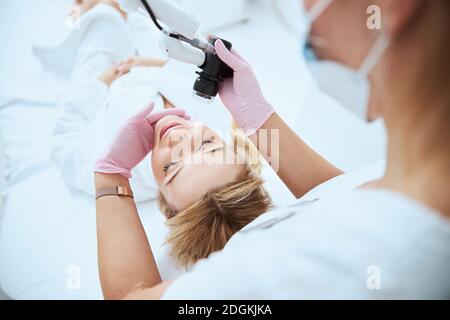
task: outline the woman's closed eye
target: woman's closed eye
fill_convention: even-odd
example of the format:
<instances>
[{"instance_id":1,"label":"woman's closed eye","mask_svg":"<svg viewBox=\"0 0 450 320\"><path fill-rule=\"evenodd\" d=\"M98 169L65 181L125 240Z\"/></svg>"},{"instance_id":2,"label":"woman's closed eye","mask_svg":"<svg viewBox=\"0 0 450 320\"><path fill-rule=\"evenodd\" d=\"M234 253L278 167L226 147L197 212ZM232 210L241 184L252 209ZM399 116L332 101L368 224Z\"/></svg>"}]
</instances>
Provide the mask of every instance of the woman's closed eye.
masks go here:
<instances>
[{"instance_id":1,"label":"woman's closed eye","mask_svg":"<svg viewBox=\"0 0 450 320\"><path fill-rule=\"evenodd\" d=\"M167 163L165 166L164 164L163 171L166 175L167 173L172 166L176 164L176 162L171 162Z\"/></svg>"},{"instance_id":2,"label":"woman's closed eye","mask_svg":"<svg viewBox=\"0 0 450 320\"><path fill-rule=\"evenodd\" d=\"M215 141L215 137L210 137L212 138L202 140L202 142L200 148L201 148L206 145L211 144L213 144Z\"/></svg>"},{"instance_id":3,"label":"woman's closed eye","mask_svg":"<svg viewBox=\"0 0 450 320\"><path fill-rule=\"evenodd\" d=\"M214 153L217 151L226 149L225 148L225 144L221 142L219 142L219 143L215 141L215 137L213 136L212 138L203 140L200 148L199 149L199 150L203 149L203 152L206 153ZM202 148L206 145L208 145L211 147Z\"/></svg>"},{"instance_id":4,"label":"woman's closed eye","mask_svg":"<svg viewBox=\"0 0 450 320\"><path fill-rule=\"evenodd\" d=\"M174 162L172 161L163 166L163 171L167 176L167 174L171 167L178 163L179 162ZM210 137L212 138L202 140L200 147L201 148L206 145L214 143L215 139L214 137Z\"/></svg>"}]
</instances>

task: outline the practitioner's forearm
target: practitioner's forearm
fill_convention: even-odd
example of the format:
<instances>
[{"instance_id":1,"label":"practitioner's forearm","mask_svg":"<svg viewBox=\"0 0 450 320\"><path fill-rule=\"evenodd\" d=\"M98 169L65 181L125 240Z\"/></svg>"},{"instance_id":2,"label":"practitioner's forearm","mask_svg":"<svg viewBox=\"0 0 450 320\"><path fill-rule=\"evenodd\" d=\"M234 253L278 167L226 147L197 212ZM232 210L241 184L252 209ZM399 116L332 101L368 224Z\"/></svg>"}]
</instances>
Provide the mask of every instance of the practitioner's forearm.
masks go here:
<instances>
[{"instance_id":1,"label":"practitioner's forearm","mask_svg":"<svg viewBox=\"0 0 450 320\"><path fill-rule=\"evenodd\" d=\"M98 260L101 284L105 299L122 299L139 289L153 287L162 282L146 235L138 215L134 200L128 197L112 196L100 197L96 202L97 217ZM118 174L107 174L95 173L95 184L97 189L119 186L129 187L128 179Z\"/></svg>"},{"instance_id":2,"label":"practitioner's forearm","mask_svg":"<svg viewBox=\"0 0 450 320\"><path fill-rule=\"evenodd\" d=\"M259 130L254 134L250 138L257 147L261 154L266 158L277 173L280 178L295 196L299 198L316 186L342 173L342 171L337 168L318 154L311 148L274 112ZM277 130L278 138L278 146L270 146L272 130ZM267 130L268 138L262 143L258 139L258 135L265 136L261 130ZM275 151L275 155L270 153Z\"/></svg>"}]
</instances>

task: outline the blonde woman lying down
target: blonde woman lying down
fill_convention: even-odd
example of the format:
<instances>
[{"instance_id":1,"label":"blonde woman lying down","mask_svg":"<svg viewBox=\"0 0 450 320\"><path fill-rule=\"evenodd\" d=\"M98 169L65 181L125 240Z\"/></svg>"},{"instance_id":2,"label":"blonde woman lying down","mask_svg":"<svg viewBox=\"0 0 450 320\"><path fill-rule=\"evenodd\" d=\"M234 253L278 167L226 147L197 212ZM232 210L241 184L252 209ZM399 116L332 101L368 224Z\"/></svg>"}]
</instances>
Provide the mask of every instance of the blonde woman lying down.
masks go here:
<instances>
[{"instance_id":1,"label":"blonde woman lying down","mask_svg":"<svg viewBox=\"0 0 450 320\"><path fill-rule=\"evenodd\" d=\"M134 56L133 46L128 43L124 18L110 5L98 5L85 14L92 20L82 19L82 28L90 29L80 38L66 98L61 104L61 116L56 127L53 157L66 183L77 189L93 194L92 172L95 160L108 145L117 130L127 118L135 114L151 101L155 103L155 112L167 112L165 116L154 124L155 145L150 159L145 159L132 174L131 184L137 201L158 199L160 209L167 219L168 232L167 241L172 256L178 266L189 267L197 261L224 247L231 236L271 207L271 200L263 186L257 150L238 130L230 130L231 124L229 116L223 114L223 109L208 105L191 107L183 105L188 114L197 113L202 120L221 119L218 130L214 130L196 119L186 119L169 110L175 108L168 93L168 98L154 87L165 80L172 81L177 76L165 70L166 60ZM173 91L190 91L192 85L178 88L174 80ZM175 159L173 155L180 147L184 152ZM200 160L192 163L193 157Z\"/></svg>"}]
</instances>

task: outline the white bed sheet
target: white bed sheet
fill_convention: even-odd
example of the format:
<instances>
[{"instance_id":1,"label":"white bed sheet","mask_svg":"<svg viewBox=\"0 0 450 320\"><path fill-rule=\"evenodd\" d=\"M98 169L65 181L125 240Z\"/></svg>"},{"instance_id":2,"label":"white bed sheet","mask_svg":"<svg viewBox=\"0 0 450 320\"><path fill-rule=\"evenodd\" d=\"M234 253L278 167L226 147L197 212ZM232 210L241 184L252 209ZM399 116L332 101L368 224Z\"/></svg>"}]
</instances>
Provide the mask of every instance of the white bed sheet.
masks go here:
<instances>
[{"instance_id":1,"label":"white bed sheet","mask_svg":"<svg viewBox=\"0 0 450 320\"><path fill-rule=\"evenodd\" d=\"M99 284L97 265L95 210L93 199L80 192L67 187L54 167L47 167L8 189L0 246L1 263L0 268L0 276L2 287L9 296L15 299L98 299L102 297ZM181 272L175 269L167 253L167 247L163 246L166 230L163 225L164 219L157 209L156 200L138 204L139 213L163 278L169 280Z\"/></svg>"},{"instance_id":2,"label":"white bed sheet","mask_svg":"<svg viewBox=\"0 0 450 320\"><path fill-rule=\"evenodd\" d=\"M0 133L6 142L1 150L7 154L8 187L6 193L5 214L0 235L0 286L13 298L101 298L96 267L95 236L95 216L92 208L86 202L91 200L66 188L49 161L49 143L56 115L55 104L64 86L42 71L30 51L31 44L44 44L57 43L65 34L65 10L70 0L20 0L0 2L0 43L5 44L0 51ZM253 2L250 14L252 18L250 23L218 32L219 35L231 40L244 56L250 57L267 97L283 117L316 149L342 168L349 169L383 158L384 143L380 136L380 130L363 127L333 102L323 97L314 87L297 54L297 39L284 32L276 19L269 14L270 8L266 2ZM159 248L163 238L162 216L154 213L155 203L147 203L139 208L145 227L152 230L148 234L153 248ZM78 266L81 274L81 288L73 290L69 286L71 266ZM282 187L274 187L275 198L282 200L287 195ZM266 176L270 185L276 186L277 178L273 173ZM156 256L164 256L164 249L156 249ZM173 272L167 267L168 276Z\"/></svg>"}]
</instances>

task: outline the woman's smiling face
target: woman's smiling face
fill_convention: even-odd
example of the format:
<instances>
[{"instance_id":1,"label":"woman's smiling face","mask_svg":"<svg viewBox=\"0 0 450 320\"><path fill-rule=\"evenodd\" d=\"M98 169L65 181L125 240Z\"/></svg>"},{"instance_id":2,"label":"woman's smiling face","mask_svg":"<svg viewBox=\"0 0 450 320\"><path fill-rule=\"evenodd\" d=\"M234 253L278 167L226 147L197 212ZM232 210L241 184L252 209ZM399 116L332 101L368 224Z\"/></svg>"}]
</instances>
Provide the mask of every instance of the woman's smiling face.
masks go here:
<instances>
[{"instance_id":1,"label":"woman's smiling face","mask_svg":"<svg viewBox=\"0 0 450 320\"><path fill-rule=\"evenodd\" d=\"M154 148L152 155L152 170L159 189L169 205L176 211L184 209L200 198L208 191L237 180L243 171L244 165L238 163L237 157L232 148L225 143L216 132L198 122L183 119L177 116L170 115L163 118L155 124Z\"/></svg>"}]
</instances>

